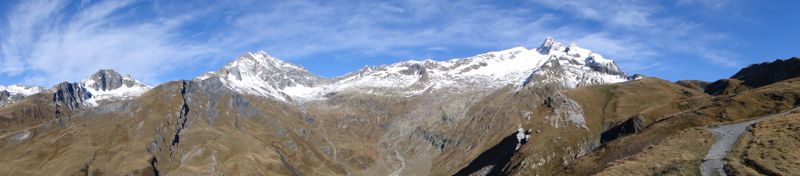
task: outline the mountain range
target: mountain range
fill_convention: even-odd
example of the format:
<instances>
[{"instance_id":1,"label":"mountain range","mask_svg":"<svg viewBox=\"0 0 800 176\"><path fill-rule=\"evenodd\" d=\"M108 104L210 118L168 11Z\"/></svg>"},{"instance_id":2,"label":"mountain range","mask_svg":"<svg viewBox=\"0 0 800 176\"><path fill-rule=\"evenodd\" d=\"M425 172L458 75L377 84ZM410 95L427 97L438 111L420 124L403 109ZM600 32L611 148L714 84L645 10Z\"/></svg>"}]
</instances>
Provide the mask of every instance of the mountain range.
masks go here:
<instances>
[{"instance_id":1,"label":"mountain range","mask_svg":"<svg viewBox=\"0 0 800 176\"><path fill-rule=\"evenodd\" d=\"M204 73L190 80L171 81L152 87L126 75L105 68L79 82L62 82L50 88L16 85L0 87L0 172L7 175L568 175L704 175L716 173L735 175L792 175L800 165L794 161L800 154L782 154L800 143L796 128L800 102L800 59L794 58L748 66L729 78L711 82L695 80L667 81L658 78L626 73L613 61L574 43L566 45L548 37L539 47L531 49L520 47L449 60L406 61L387 65L371 66L334 78L319 77L299 66L274 57L262 51L243 54L218 70Z\"/></svg>"}]
</instances>

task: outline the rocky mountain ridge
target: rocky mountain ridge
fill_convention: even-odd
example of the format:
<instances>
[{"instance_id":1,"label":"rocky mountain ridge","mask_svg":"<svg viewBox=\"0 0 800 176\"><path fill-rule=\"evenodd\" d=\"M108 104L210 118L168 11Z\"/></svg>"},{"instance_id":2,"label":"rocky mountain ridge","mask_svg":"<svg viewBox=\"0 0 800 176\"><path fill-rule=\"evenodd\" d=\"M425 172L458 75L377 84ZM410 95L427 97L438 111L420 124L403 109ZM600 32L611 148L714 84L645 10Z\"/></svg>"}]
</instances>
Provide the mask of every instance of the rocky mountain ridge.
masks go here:
<instances>
[{"instance_id":1,"label":"rocky mountain ridge","mask_svg":"<svg viewBox=\"0 0 800 176\"><path fill-rule=\"evenodd\" d=\"M515 87L531 84L557 83L561 86L569 88L588 85L613 83L627 81L631 79L613 62L592 51L578 47L575 43L566 47L551 38L547 38L537 49L528 49L521 47L482 54L471 57L441 61L428 60L420 61L407 61L381 66L369 66L357 71L332 79L321 78L296 65L291 64L271 56L265 52L247 53L215 72L211 72L198 76L195 80L219 78L228 87L239 92L275 98L282 101L295 100L320 100L331 94L344 91L369 92L378 94L408 96L418 95L427 91L454 91L495 89L509 85Z\"/></svg>"},{"instance_id":2,"label":"rocky mountain ridge","mask_svg":"<svg viewBox=\"0 0 800 176\"><path fill-rule=\"evenodd\" d=\"M128 75L122 75L111 69L102 69L89 77L79 82L74 83L64 82L58 84L49 89L39 87L15 85L9 86L0 86L0 106L12 104L17 100L21 100L25 97L40 93L54 94L53 101L57 104L63 104L72 109L73 108L96 106L98 102L122 100L132 98L142 94L151 88Z\"/></svg>"},{"instance_id":3,"label":"rocky mountain ridge","mask_svg":"<svg viewBox=\"0 0 800 176\"><path fill-rule=\"evenodd\" d=\"M718 95L733 94L760 87L791 78L800 77L800 58L796 57L793 57L788 59L778 59L772 62L766 62L758 64L754 64L742 69L729 78L719 80L709 84L706 92L713 95Z\"/></svg>"},{"instance_id":4,"label":"rocky mountain ridge","mask_svg":"<svg viewBox=\"0 0 800 176\"><path fill-rule=\"evenodd\" d=\"M4 86L0 85L0 107L10 104L22 99L27 96L44 91L45 89L41 87L21 85L16 85Z\"/></svg>"}]
</instances>

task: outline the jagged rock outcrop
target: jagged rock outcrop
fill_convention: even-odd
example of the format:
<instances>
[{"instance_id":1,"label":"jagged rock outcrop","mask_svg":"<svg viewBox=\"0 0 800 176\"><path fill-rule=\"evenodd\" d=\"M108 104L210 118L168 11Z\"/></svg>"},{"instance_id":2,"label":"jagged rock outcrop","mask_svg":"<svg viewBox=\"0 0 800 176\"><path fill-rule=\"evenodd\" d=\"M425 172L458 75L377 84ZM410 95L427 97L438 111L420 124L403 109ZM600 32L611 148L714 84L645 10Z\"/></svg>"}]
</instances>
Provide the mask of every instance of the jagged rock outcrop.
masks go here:
<instances>
[{"instance_id":1,"label":"jagged rock outcrop","mask_svg":"<svg viewBox=\"0 0 800 176\"><path fill-rule=\"evenodd\" d=\"M97 72L88 78L85 84L85 86L93 89L99 91L108 91L112 90L117 89L123 86L130 87L138 86L142 86L142 84L136 81L131 79L129 75L123 76L113 70L109 69L102 69Z\"/></svg>"},{"instance_id":2,"label":"jagged rock outcrop","mask_svg":"<svg viewBox=\"0 0 800 176\"><path fill-rule=\"evenodd\" d=\"M605 143L609 141L614 140L621 137L643 131L647 124L644 119L639 114L619 124L612 127L605 131L601 135L601 143Z\"/></svg>"},{"instance_id":3,"label":"jagged rock outcrop","mask_svg":"<svg viewBox=\"0 0 800 176\"><path fill-rule=\"evenodd\" d=\"M115 71L110 69L102 69L89 77L81 81L80 84L88 90L92 95L92 100L100 102L127 99L138 96L150 89L151 88L128 75L122 75Z\"/></svg>"},{"instance_id":4,"label":"jagged rock outcrop","mask_svg":"<svg viewBox=\"0 0 800 176\"><path fill-rule=\"evenodd\" d=\"M85 88L81 84L77 83L62 82L53 87L54 92L53 97L53 102L56 108L65 108L71 110L82 108L90 105L95 102L87 102L93 95Z\"/></svg>"},{"instance_id":5,"label":"jagged rock outcrop","mask_svg":"<svg viewBox=\"0 0 800 176\"><path fill-rule=\"evenodd\" d=\"M539 53L546 54L544 55L550 54L551 51L558 51L562 50L563 47L562 44L556 41L551 37L547 37L541 45L536 49Z\"/></svg>"},{"instance_id":6,"label":"jagged rock outcrop","mask_svg":"<svg viewBox=\"0 0 800 176\"><path fill-rule=\"evenodd\" d=\"M0 107L10 104L16 101L20 100L25 97L24 96L17 94L12 94L12 93L5 90L1 90L0 93Z\"/></svg>"},{"instance_id":7,"label":"jagged rock outcrop","mask_svg":"<svg viewBox=\"0 0 800 176\"><path fill-rule=\"evenodd\" d=\"M612 62L601 62L597 61L594 57L598 57L600 56L594 55L587 58L586 57L585 65L595 71L608 74L611 75L625 75L625 73L617 66L615 62L611 61Z\"/></svg>"}]
</instances>

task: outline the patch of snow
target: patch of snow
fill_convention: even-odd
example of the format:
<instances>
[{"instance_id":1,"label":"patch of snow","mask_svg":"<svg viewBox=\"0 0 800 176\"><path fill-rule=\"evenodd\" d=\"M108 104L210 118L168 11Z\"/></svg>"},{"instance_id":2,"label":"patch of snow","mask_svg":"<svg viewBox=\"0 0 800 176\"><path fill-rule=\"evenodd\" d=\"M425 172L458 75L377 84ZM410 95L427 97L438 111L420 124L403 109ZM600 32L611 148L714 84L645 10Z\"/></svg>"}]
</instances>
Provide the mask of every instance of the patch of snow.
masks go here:
<instances>
[{"instance_id":1,"label":"patch of snow","mask_svg":"<svg viewBox=\"0 0 800 176\"><path fill-rule=\"evenodd\" d=\"M92 100L96 101L115 98L125 99L139 96L151 88L147 86L130 86L124 85L116 89L110 90L105 91L87 87L87 89L92 96ZM88 84L83 84L86 85Z\"/></svg>"},{"instance_id":2,"label":"patch of snow","mask_svg":"<svg viewBox=\"0 0 800 176\"><path fill-rule=\"evenodd\" d=\"M531 120L532 114L532 112L530 111L522 111L522 116L526 118L527 120Z\"/></svg>"},{"instance_id":3,"label":"patch of snow","mask_svg":"<svg viewBox=\"0 0 800 176\"><path fill-rule=\"evenodd\" d=\"M7 91L12 94L20 94L24 96L29 96L38 93L42 92L46 89L39 87L14 84L15 85L5 86L0 85L0 91Z\"/></svg>"},{"instance_id":4,"label":"patch of snow","mask_svg":"<svg viewBox=\"0 0 800 176\"><path fill-rule=\"evenodd\" d=\"M98 106L97 99L93 98L89 98L89 99L84 100L85 103L91 107L95 107Z\"/></svg>"},{"instance_id":5,"label":"patch of snow","mask_svg":"<svg viewBox=\"0 0 800 176\"><path fill-rule=\"evenodd\" d=\"M296 98L300 98L304 100L315 100L321 98L316 94L320 93L321 88L319 87L309 87L302 85L295 85L297 86L287 87L281 90L286 94Z\"/></svg>"},{"instance_id":6,"label":"patch of snow","mask_svg":"<svg viewBox=\"0 0 800 176\"><path fill-rule=\"evenodd\" d=\"M13 135L12 138L13 139L17 141L23 141L27 139L31 136L31 132L27 130L25 130Z\"/></svg>"},{"instance_id":7,"label":"patch of snow","mask_svg":"<svg viewBox=\"0 0 800 176\"><path fill-rule=\"evenodd\" d=\"M123 82L121 86L117 88L108 90L104 90L98 87L95 87L95 83L98 81L90 78L85 79L80 82L81 86L91 94L91 98L85 100L89 105L93 106L97 106L99 101L112 99L117 100L122 100L137 97L151 89L151 87L142 83L128 75L124 75L120 81Z\"/></svg>"},{"instance_id":8,"label":"patch of snow","mask_svg":"<svg viewBox=\"0 0 800 176\"><path fill-rule=\"evenodd\" d=\"M243 73L239 73L242 75L234 75L234 73L229 73L225 75L226 79L222 79L223 84L224 83L234 90L245 93L257 95L267 96L275 98L279 100L285 101L286 100L281 94L278 90L273 87L257 77L247 72Z\"/></svg>"},{"instance_id":9,"label":"patch of snow","mask_svg":"<svg viewBox=\"0 0 800 176\"><path fill-rule=\"evenodd\" d=\"M517 134L516 135L517 141L518 139L518 143L516 146L515 150L518 150L521 146L523 142L527 142L529 140L530 136L529 134L526 134L526 130L520 125L519 125Z\"/></svg>"},{"instance_id":10,"label":"patch of snow","mask_svg":"<svg viewBox=\"0 0 800 176\"><path fill-rule=\"evenodd\" d=\"M202 74L201 75L194 78L195 80L199 80L201 81L207 79L211 77L216 73L213 72L206 72Z\"/></svg>"}]
</instances>

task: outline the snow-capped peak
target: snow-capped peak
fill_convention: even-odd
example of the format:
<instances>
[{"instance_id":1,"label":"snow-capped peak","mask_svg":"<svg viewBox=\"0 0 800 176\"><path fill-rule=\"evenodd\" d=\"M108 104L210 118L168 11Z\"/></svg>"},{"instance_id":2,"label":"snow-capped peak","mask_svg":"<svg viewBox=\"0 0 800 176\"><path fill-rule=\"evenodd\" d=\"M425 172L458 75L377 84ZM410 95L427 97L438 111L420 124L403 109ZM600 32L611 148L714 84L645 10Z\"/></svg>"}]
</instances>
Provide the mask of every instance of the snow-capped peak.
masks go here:
<instances>
[{"instance_id":1,"label":"snow-capped peak","mask_svg":"<svg viewBox=\"0 0 800 176\"><path fill-rule=\"evenodd\" d=\"M85 88L91 95L91 102L109 99L126 99L138 96L150 89L151 87L144 84L133 78L129 75L122 75L111 69L102 69L80 82L81 86Z\"/></svg>"},{"instance_id":2,"label":"snow-capped peak","mask_svg":"<svg viewBox=\"0 0 800 176\"><path fill-rule=\"evenodd\" d=\"M215 77L219 78L226 85L233 90L243 93L272 97L281 100L287 100L283 89L290 87L294 88L299 87L313 87L320 84L326 84L328 80L317 76L310 73L302 67L289 63L271 56L263 51L252 53L245 53L216 72L209 72L199 76L194 80L203 80Z\"/></svg>"},{"instance_id":3,"label":"snow-capped peak","mask_svg":"<svg viewBox=\"0 0 800 176\"><path fill-rule=\"evenodd\" d=\"M241 56L235 61L233 63L226 65L226 68L239 67L243 64L248 64L255 63L255 65L250 66L258 66L250 68L264 67L280 69L287 69L300 71L307 72L304 68L298 66L284 61L276 58L268 54L264 51L259 51L257 52L253 52L247 53Z\"/></svg>"},{"instance_id":4,"label":"snow-capped peak","mask_svg":"<svg viewBox=\"0 0 800 176\"><path fill-rule=\"evenodd\" d=\"M561 51L563 47L563 45L559 42L555 41L552 37L547 37L544 41L537 49L538 52L545 55L550 54L551 51Z\"/></svg>"},{"instance_id":5,"label":"snow-capped peak","mask_svg":"<svg viewBox=\"0 0 800 176\"><path fill-rule=\"evenodd\" d=\"M19 85L15 85L5 86L0 85L0 108L7 105L12 104L28 96L38 93L43 92L44 88L33 86Z\"/></svg>"},{"instance_id":6,"label":"snow-capped peak","mask_svg":"<svg viewBox=\"0 0 800 176\"><path fill-rule=\"evenodd\" d=\"M537 51L541 54L547 56L547 61L524 81L524 86L533 85L555 85L570 88L589 85L621 82L629 80L625 73L618 67L614 61L605 58L601 55L590 50L579 47L576 43L571 43L569 47L565 47L560 43L555 41L548 37Z\"/></svg>"}]
</instances>

